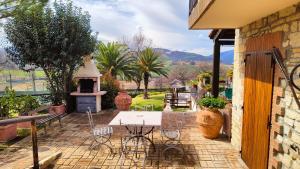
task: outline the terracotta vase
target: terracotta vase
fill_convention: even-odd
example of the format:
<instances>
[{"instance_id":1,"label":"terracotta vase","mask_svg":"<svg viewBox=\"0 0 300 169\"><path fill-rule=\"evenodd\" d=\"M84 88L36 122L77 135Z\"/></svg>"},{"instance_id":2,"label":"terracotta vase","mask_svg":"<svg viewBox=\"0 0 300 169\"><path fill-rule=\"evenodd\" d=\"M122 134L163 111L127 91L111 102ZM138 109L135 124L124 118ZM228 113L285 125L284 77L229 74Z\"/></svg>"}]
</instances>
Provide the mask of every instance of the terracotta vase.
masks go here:
<instances>
[{"instance_id":1,"label":"terracotta vase","mask_svg":"<svg viewBox=\"0 0 300 169\"><path fill-rule=\"evenodd\" d=\"M132 102L132 99L130 95L128 95L126 91L120 91L122 92L118 92L118 94L115 98L115 102L117 109L121 111L125 111L130 109L130 106Z\"/></svg>"},{"instance_id":2,"label":"terracotta vase","mask_svg":"<svg viewBox=\"0 0 300 169\"><path fill-rule=\"evenodd\" d=\"M219 136L220 130L223 125L224 119L220 111L219 110L215 110L204 108L197 114L197 121L199 124L199 129L202 135L206 138L213 139L218 137Z\"/></svg>"},{"instance_id":3,"label":"terracotta vase","mask_svg":"<svg viewBox=\"0 0 300 169\"><path fill-rule=\"evenodd\" d=\"M15 138L16 138L17 134L17 124L9 124L11 125L0 126L0 142L6 142Z\"/></svg>"},{"instance_id":4,"label":"terracotta vase","mask_svg":"<svg viewBox=\"0 0 300 169\"><path fill-rule=\"evenodd\" d=\"M65 105L63 104L62 104L58 106L51 105L49 109L49 113L52 114L61 114L65 113L66 109Z\"/></svg>"}]
</instances>

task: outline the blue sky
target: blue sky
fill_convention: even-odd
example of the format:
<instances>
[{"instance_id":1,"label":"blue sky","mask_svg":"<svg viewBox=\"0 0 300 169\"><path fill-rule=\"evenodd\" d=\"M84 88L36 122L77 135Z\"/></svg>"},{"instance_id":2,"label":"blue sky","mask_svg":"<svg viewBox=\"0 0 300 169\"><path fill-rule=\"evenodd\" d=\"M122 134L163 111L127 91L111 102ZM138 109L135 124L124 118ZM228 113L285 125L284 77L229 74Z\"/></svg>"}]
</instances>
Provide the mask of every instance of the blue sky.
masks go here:
<instances>
[{"instance_id":1,"label":"blue sky","mask_svg":"<svg viewBox=\"0 0 300 169\"><path fill-rule=\"evenodd\" d=\"M123 36L130 37L134 35L140 29L142 29L144 34L153 41L153 46L174 50L187 51L197 53L204 55L210 55L212 52L212 41L208 38L209 30L188 30L188 0L73 0L75 5L81 7L84 11L88 11L91 16L91 23L93 31L99 32L99 39L106 42L109 41L115 41L120 40Z\"/></svg>"},{"instance_id":2,"label":"blue sky","mask_svg":"<svg viewBox=\"0 0 300 169\"><path fill-rule=\"evenodd\" d=\"M207 56L212 54L212 50L213 42L208 37L210 30L188 30L188 0L73 0L74 5L80 7L85 11L88 11L91 16L91 25L94 32L99 32L98 39L105 42L121 40L124 37L130 38L140 30L142 30L146 37L151 39L153 43L153 47L166 48L171 50L186 51L201 54ZM2 29L0 32L0 39L4 39L5 35ZM233 49L228 47L226 48L222 48L222 51ZM50 0L52 3L54 0Z\"/></svg>"}]
</instances>

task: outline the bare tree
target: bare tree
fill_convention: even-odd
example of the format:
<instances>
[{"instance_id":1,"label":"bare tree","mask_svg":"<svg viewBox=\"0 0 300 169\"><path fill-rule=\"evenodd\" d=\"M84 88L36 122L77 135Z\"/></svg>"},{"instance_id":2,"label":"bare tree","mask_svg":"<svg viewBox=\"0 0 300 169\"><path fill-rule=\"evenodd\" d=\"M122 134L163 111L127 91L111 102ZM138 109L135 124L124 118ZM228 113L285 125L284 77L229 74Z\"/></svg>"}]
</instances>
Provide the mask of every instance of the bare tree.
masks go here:
<instances>
[{"instance_id":1,"label":"bare tree","mask_svg":"<svg viewBox=\"0 0 300 169\"><path fill-rule=\"evenodd\" d=\"M178 65L173 65L170 73L169 74L169 80L171 81L175 79L176 79L180 80L183 85L185 85L187 81L195 79L198 73L199 73L199 69L195 66L184 64L176 64Z\"/></svg>"},{"instance_id":2,"label":"bare tree","mask_svg":"<svg viewBox=\"0 0 300 169\"><path fill-rule=\"evenodd\" d=\"M132 41L132 46L133 50L135 50L138 54L143 50L148 47L151 47L152 45L152 40L147 38L143 33L143 31L141 27L138 32L133 36Z\"/></svg>"},{"instance_id":3,"label":"bare tree","mask_svg":"<svg viewBox=\"0 0 300 169\"><path fill-rule=\"evenodd\" d=\"M128 46L131 51L130 53L137 58L141 53L143 50L147 48L152 46L152 40L146 37L143 33L143 32L142 28L139 28L138 32L130 38L123 36L120 41L120 43L125 44ZM143 79L142 77L144 76L142 74L136 65L136 76L129 80L131 80L135 82L137 86L137 90L140 90L140 86Z\"/></svg>"}]
</instances>

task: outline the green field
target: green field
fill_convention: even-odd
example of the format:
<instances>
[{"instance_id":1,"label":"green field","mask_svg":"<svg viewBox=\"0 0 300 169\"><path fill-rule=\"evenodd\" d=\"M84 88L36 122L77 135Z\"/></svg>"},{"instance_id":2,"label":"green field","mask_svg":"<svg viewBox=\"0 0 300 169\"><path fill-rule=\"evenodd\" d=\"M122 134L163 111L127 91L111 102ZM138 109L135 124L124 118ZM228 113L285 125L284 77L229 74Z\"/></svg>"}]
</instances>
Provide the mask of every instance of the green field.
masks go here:
<instances>
[{"instance_id":1,"label":"green field","mask_svg":"<svg viewBox=\"0 0 300 169\"><path fill-rule=\"evenodd\" d=\"M152 108L157 111L161 111L163 110L164 100L165 93L163 92L149 92L149 95L150 99L145 99L143 98L143 94L137 95L134 99L133 97L132 102L131 109L134 109L135 106L139 107L143 107L147 105L151 105L155 106Z\"/></svg>"},{"instance_id":2,"label":"green field","mask_svg":"<svg viewBox=\"0 0 300 169\"><path fill-rule=\"evenodd\" d=\"M8 76L10 73L12 77L18 77L22 78L22 77L24 78L30 76L31 76L31 72L27 72L22 70L0 70L0 76ZM45 77L45 75L44 71L40 70L36 70L35 72L35 76L36 78L40 78Z\"/></svg>"},{"instance_id":3,"label":"green field","mask_svg":"<svg viewBox=\"0 0 300 169\"><path fill-rule=\"evenodd\" d=\"M134 109L136 105L137 108L142 108L145 106L149 105L153 105L153 109L156 111L162 111L164 108L164 102L165 92L149 92L149 95L150 99L144 99L142 94L137 95L136 97L132 99L132 102L131 109ZM177 108L173 108L173 111L176 112L184 112L189 110L188 108L182 107L178 108L177 106Z\"/></svg>"},{"instance_id":4,"label":"green field","mask_svg":"<svg viewBox=\"0 0 300 169\"><path fill-rule=\"evenodd\" d=\"M6 87L8 87L12 86L13 89L17 91L33 91L33 81L32 72L28 72L20 70L9 70L5 69L7 70L0 70L0 92L5 90ZM41 70L36 70L35 72L34 70L35 78L35 82L34 80L35 86L37 91L44 91L46 90L47 82L45 79L45 73Z\"/></svg>"}]
</instances>

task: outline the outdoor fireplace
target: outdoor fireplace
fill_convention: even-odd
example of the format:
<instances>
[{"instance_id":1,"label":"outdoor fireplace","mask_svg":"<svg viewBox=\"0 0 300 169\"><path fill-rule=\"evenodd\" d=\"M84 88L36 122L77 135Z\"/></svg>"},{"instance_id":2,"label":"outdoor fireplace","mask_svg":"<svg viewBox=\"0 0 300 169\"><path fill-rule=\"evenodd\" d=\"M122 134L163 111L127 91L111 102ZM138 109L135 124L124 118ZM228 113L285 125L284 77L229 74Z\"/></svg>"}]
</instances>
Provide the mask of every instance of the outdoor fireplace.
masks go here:
<instances>
[{"instance_id":1,"label":"outdoor fireplace","mask_svg":"<svg viewBox=\"0 0 300 169\"><path fill-rule=\"evenodd\" d=\"M84 66L80 67L78 71L75 75L74 78L77 82L77 91L71 93L71 95L76 97L76 111L80 113L84 113L85 112L90 108L92 112L97 112L101 111L101 96L105 94L107 92L105 91L101 91L100 88L100 79L101 75L93 61L90 56L86 56L84 60Z\"/></svg>"},{"instance_id":2,"label":"outdoor fireplace","mask_svg":"<svg viewBox=\"0 0 300 169\"><path fill-rule=\"evenodd\" d=\"M93 88L98 86L96 86L96 83L94 83L93 79L81 79L79 80L79 84L78 86L80 87L80 91L78 92L83 93L94 93L92 92L97 91Z\"/></svg>"}]
</instances>

